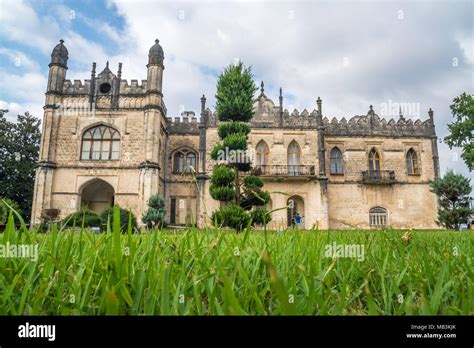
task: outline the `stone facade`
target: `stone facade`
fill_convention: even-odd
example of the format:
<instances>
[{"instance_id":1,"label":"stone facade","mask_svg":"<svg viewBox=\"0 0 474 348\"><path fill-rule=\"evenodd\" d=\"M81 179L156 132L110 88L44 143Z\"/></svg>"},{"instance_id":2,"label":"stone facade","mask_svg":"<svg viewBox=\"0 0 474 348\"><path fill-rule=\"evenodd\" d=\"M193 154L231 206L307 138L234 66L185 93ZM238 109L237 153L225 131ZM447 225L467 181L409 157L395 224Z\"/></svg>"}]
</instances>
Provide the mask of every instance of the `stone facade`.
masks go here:
<instances>
[{"instance_id":1,"label":"stone facade","mask_svg":"<svg viewBox=\"0 0 474 348\"><path fill-rule=\"evenodd\" d=\"M127 82L121 79L121 63L115 75L107 65L96 77L96 63L92 66L91 78L82 82L66 80L68 53L62 41L53 49L47 89L40 155L36 177L32 222L38 223L45 218L60 219L83 206L98 211L115 203L132 210L139 220L147 208L147 199L158 191L166 200L168 222L173 225L182 225L196 222L200 226L208 225L211 212L221 205L209 195L209 177L215 164L208 154L219 140L217 133L218 121L215 113L206 107L206 99L202 95L199 119L192 111L183 112L181 117L169 118L163 99L163 51L157 40L150 50L147 68L147 80ZM284 229L295 220L296 212L301 217L300 228L365 228L387 226L398 228L436 228L437 197L429 191L429 183L439 175L439 162L432 110L427 120L406 120L401 114L399 120L386 120L379 117L371 106L366 114L348 119L324 118L321 99L317 98L315 111L284 110L281 89L277 105L265 95L263 83L260 94L255 101L248 145L256 172L261 176L272 197L267 209L274 209L270 229Z\"/></svg>"}]
</instances>

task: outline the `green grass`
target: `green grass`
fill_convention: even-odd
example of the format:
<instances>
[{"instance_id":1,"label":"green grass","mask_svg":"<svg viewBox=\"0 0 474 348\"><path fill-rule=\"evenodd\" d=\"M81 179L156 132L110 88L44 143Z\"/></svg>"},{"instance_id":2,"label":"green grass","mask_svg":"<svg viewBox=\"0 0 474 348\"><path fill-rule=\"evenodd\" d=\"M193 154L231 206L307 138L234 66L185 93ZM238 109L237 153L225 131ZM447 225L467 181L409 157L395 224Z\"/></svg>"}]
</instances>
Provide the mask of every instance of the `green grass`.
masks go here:
<instances>
[{"instance_id":1,"label":"green grass","mask_svg":"<svg viewBox=\"0 0 474 348\"><path fill-rule=\"evenodd\" d=\"M311 315L400 315L422 314L474 315L474 295L473 274L474 232L424 231L333 231L329 232L309 231L268 232L266 238L263 232L247 231L240 234L213 230L156 231L142 234L120 233L117 221L113 221L108 233L96 234L83 229L78 232L53 230L46 234L40 234L22 227L15 230L11 214L7 227L0 239L1 243L22 244L38 243L39 257L37 262L16 258L0 258L0 315L220 315L277 315L288 314ZM360 262L352 258L332 258L324 256L324 246L335 241L339 244L362 244L365 249L365 260ZM458 256L452 254L456 247Z\"/></svg>"}]
</instances>

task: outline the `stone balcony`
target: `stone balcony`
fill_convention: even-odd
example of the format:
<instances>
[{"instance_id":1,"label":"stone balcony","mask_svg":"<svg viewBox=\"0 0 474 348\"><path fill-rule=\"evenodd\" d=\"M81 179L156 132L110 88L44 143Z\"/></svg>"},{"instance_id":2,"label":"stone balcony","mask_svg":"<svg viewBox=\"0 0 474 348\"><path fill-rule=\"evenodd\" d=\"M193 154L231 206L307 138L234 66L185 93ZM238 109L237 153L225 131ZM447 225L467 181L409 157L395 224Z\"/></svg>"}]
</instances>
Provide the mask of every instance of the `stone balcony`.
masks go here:
<instances>
[{"instance_id":1,"label":"stone balcony","mask_svg":"<svg viewBox=\"0 0 474 348\"><path fill-rule=\"evenodd\" d=\"M291 179L292 178L299 178L316 177L315 165L265 165L263 166L258 166L253 168L252 172L256 175L264 177L283 177Z\"/></svg>"},{"instance_id":2,"label":"stone balcony","mask_svg":"<svg viewBox=\"0 0 474 348\"><path fill-rule=\"evenodd\" d=\"M362 182L365 184L390 185L396 183L395 172L396 171L387 170L383 170L381 171L363 171L362 174Z\"/></svg>"}]
</instances>

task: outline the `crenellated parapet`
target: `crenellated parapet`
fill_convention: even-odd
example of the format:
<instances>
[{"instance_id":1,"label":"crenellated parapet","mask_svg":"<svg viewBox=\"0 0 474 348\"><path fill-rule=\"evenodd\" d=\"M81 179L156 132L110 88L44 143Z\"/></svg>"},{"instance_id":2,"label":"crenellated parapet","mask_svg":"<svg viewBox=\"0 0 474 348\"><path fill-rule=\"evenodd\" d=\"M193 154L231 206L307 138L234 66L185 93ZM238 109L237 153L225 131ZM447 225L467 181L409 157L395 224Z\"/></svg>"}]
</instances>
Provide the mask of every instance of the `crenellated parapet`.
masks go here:
<instances>
[{"instance_id":1,"label":"crenellated parapet","mask_svg":"<svg viewBox=\"0 0 474 348\"><path fill-rule=\"evenodd\" d=\"M147 80L143 80L139 81L135 79L131 79L130 83L126 80L120 80L120 95L127 95L131 96L136 95L141 96L146 94ZM68 95L82 95L90 93L91 83L90 79L83 80L85 81L79 80L73 80L75 81L67 80L64 81L62 93Z\"/></svg>"},{"instance_id":2,"label":"crenellated parapet","mask_svg":"<svg viewBox=\"0 0 474 348\"><path fill-rule=\"evenodd\" d=\"M80 95L89 94L90 91L91 81L90 79L87 79L83 81L79 80L74 80L73 82L70 80L65 80L63 86L63 91L62 89L63 94L73 94Z\"/></svg>"},{"instance_id":3,"label":"crenellated parapet","mask_svg":"<svg viewBox=\"0 0 474 348\"><path fill-rule=\"evenodd\" d=\"M393 119L387 120L380 117L371 110L367 115L359 116L354 116L348 120L344 117L339 120L334 117L330 119L326 117L323 118L324 130L325 135L330 136L375 136L398 137L426 137L430 138L436 135L432 119L430 118L424 121L418 119L414 121L411 119L406 119L402 116L396 121Z\"/></svg>"},{"instance_id":4,"label":"crenellated parapet","mask_svg":"<svg viewBox=\"0 0 474 348\"><path fill-rule=\"evenodd\" d=\"M305 109L301 112L296 109L292 111L283 108L283 97L280 90L279 105L275 105L275 103L264 94L262 82L261 92L254 103L254 113L251 123L251 128L272 128L295 129L318 129L322 130L324 135L331 136L374 136L397 137L416 137L431 138L436 137L435 129L432 114L429 113L429 118L423 121L419 119L415 120L407 119L401 115L398 120L391 119L387 120L378 116L374 111L371 105L367 115L357 115L352 117L348 120L344 117L340 119L334 117L330 118L326 117L322 117L321 99L319 97L317 101L318 108L311 111ZM208 127L214 127L218 126L219 122L215 113L208 109L206 109ZM319 117L321 124L317 125Z\"/></svg>"},{"instance_id":5,"label":"crenellated parapet","mask_svg":"<svg viewBox=\"0 0 474 348\"><path fill-rule=\"evenodd\" d=\"M174 119L171 117L167 117L167 129L170 134L199 134L199 127L200 123L195 115L194 111L185 111L181 113L181 117L175 117Z\"/></svg>"}]
</instances>

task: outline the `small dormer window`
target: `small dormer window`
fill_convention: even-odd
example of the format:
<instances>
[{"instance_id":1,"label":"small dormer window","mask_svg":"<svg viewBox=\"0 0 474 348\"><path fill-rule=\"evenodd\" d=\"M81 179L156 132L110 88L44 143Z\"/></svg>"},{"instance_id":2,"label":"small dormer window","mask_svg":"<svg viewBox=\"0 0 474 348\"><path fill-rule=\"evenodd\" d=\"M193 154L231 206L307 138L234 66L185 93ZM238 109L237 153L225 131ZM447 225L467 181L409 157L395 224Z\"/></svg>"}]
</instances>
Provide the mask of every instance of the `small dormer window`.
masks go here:
<instances>
[{"instance_id":1,"label":"small dormer window","mask_svg":"<svg viewBox=\"0 0 474 348\"><path fill-rule=\"evenodd\" d=\"M109 93L111 89L111 85L108 83L102 83L99 88L100 92L104 94Z\"/></svg>"}]
</instances>

